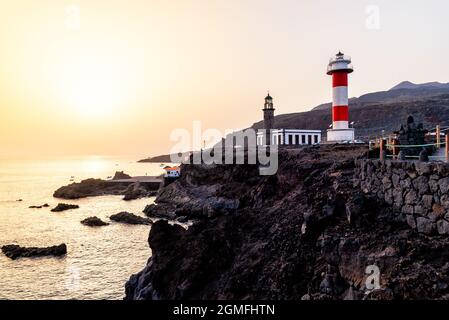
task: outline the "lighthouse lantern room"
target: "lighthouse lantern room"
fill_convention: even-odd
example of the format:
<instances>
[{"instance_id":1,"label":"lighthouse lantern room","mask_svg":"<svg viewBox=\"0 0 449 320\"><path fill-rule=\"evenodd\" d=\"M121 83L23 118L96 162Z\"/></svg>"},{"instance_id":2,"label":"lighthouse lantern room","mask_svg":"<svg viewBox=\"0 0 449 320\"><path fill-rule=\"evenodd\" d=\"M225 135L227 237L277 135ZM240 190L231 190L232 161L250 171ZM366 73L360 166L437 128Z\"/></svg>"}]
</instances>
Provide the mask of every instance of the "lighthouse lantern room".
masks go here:
<instances>
[{"instance_id":1,"label":"lighthouse lantern room","mask_svg":"<svg viewBox=\"0 0 449 320\"><path fill-rule=\"evenodd\" d=\"M351 58L338 51L338 53L330 59L327 69L327 74L332 76L333 97L332 108L332 129L327 130L327 141L333 142L354 141L354 129L349 127L348 92L348 74L353 72L353 68L351 62Z\"/></svg>"}]
</instances>

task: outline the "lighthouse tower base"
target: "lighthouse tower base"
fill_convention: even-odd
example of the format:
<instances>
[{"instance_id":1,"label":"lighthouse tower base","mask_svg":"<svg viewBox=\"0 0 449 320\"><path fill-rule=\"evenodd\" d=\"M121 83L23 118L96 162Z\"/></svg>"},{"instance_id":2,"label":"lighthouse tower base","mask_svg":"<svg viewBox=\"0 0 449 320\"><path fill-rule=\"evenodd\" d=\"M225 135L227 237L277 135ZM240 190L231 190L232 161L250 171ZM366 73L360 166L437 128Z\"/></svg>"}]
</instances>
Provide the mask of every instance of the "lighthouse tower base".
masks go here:
<instances>
[{"instance_id":1,"label":"lighthouse tower base","mask_svg":"<svg viewBox=\"0 0 449 320\"><path fill-rule=\"evenodd\" d=\"M349 128L345 129L331 129L327 130L327 141L330 142L347 142L354 141L354 128Z\"/></svg>"}]
</instances>

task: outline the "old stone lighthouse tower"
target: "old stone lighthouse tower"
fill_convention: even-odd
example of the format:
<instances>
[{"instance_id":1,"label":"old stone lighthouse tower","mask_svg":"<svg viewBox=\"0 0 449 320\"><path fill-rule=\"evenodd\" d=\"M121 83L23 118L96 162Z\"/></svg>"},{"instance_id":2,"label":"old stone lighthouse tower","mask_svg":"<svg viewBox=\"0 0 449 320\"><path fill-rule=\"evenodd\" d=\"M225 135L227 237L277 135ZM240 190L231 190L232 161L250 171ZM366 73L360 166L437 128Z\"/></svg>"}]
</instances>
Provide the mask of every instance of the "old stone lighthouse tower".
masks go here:
<instances>
[{"instance_id":1,"label":"old stone lighthouse tower","mask_svg":"<svg viewBox=\"0 0 449 320\"><path fill-rule=\"evenodd\" d=\"M264 144L267 145L271 145L271 130L273 129L274 125L274 112L275 110L273 104L273 99L270 95L269 92L265 98L265 101L263 109L264 115L264 119L265 139Z\"/></svg>"}]
</instances>

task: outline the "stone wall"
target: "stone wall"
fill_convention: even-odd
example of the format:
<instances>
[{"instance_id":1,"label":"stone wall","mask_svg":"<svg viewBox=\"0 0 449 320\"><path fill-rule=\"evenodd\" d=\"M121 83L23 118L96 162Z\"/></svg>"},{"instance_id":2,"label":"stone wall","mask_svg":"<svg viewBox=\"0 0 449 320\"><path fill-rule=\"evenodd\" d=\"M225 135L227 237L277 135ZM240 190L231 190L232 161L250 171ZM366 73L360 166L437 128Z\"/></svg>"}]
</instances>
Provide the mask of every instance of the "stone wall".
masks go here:
<instances>
[{"instance_id":1,"label":"stone wall","mask_svg":"<svg viewBox=\"0 0 449 320\"><path fill-rule=\"evenodd\" d=\"M449 234L449 164L443 163L433 163L405 161L358 159L356 165L354 185L361 188L364 193L378 198L387 204L392 206L394 212L404 216L409 226L421 233L430 234Z\"/></svg>"}]
</instances>

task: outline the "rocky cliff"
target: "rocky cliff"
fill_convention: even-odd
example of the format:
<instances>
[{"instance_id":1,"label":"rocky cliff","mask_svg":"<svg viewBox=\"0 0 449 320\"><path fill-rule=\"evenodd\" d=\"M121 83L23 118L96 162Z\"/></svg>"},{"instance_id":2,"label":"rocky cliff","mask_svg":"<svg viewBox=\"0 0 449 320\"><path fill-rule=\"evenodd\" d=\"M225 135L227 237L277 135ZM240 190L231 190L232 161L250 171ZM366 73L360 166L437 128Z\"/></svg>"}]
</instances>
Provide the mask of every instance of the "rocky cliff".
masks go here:
<instances>
[{"instance_id":1,"label":"rocky cliff","mask_svg":"<svg viewBox=\"0 0 449 320\"><path fill-rule=\"evenodd\" d=\"M126 283L126 299L437 299L449 297L448 239L444 236L423 234L409 227L404 216L395 213L388 204L363 192L360 187L354 187L357 158L366 153L366 147L328 145L280 151L278 173L273 176L259 176L256 166L225 165L208 167L191 165L182 167L182 178L160 193L157 204L173 214L189 215L191 209L198 221L187 229L161 220L154 224L149 235L149 243L153 254L145 268ZM367 276L367 271L380 279L379 286Z\"/></svg>"}]
</instances>

